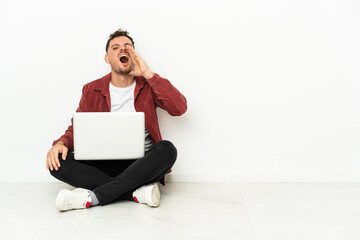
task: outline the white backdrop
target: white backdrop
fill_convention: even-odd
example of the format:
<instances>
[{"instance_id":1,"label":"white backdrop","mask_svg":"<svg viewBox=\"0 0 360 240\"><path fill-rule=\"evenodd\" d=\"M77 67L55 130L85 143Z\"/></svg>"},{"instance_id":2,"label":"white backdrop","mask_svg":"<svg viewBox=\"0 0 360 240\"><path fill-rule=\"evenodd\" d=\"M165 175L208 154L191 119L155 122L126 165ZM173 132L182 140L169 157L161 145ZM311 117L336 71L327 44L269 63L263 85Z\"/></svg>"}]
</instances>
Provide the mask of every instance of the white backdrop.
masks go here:
<instances>
[{"instance_id":1,"label":"white backdrop","mask_svg":"<svg viewBox=\"0 0 360 240\"><path fill-rule=\"evenodd\" d=\"M360 181L360 11L359 1L342 0L292 1L284 0L266 1L204 1L185 0L176 2L163 0L103 1L91 1L1 0L0 5L0 62L1 94L0 181L55 181L45 169L45 157L53 140L63 134L79 101L83 85L108 73L111 68L104 62L105 46L108 35L120 27L127 29L135 40L136 49L154 71L167 78L185 95L188 101L188 112L181 117L173 118L160 109L159 116L163 137L174 142L180 152L170 181L240 181L257 182Z\"/></svg>"}]
</instances>

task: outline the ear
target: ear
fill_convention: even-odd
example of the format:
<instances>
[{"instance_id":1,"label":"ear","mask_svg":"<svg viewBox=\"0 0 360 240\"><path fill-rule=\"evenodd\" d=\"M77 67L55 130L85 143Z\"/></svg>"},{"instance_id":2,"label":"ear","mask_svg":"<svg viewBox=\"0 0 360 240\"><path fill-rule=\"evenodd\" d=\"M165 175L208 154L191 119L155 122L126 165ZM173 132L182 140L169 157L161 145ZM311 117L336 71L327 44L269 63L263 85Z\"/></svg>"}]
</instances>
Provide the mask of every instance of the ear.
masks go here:
<instances>
[{"instance_id":1,"label":"ear","mask_svg":"<svg viewBox=\"0 0 360 240\"><path fill-rule=\"evenodd\" d=\"M105 62L109 63L109 58L107 53L105 56Z\"/></svg>"}]
</instances>

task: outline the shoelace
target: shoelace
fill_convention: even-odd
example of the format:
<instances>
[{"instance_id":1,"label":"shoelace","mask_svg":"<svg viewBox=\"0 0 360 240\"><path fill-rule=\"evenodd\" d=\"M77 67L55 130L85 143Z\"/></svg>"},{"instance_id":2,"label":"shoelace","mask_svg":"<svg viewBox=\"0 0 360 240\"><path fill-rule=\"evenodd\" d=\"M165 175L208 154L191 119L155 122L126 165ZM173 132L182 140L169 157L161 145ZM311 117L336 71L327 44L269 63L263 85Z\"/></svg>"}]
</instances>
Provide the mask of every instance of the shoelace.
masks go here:
<instances>
[{"instance_id":1,"label":"shoelace","mask_svg":"<svg viewBox=\"0 0 360 240\"><path fill-rule=\"evenodd\" d=\"M68 204L69 207L74 208L85 207L87 202L84 198L88 197L88 195L79 194L76 194L72 195L70 202Z\"/></svg>"}]
</instances>

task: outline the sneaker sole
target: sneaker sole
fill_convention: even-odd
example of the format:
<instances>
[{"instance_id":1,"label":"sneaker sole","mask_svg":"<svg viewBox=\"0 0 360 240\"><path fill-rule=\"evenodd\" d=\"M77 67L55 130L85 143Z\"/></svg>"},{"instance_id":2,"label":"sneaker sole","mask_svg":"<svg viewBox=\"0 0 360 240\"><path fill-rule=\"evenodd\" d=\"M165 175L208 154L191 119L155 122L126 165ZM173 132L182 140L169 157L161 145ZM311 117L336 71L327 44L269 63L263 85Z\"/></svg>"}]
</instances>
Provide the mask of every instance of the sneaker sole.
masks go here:
<instances>
[{"instance_id":1,"label":"sneaker sole","mask_svg":"<svg viewBox=\"0 0 360 240\"><path fill-rule=\"evenodd\" d=\"M160 190L158 184L155 184L153 188L152 187L151 197L152 201L152 205L150 206L154 207L158 207L160 204L160 197L161 199Z\"/></svg>"},{"instance_id":2,"label":"sneaker sole","mask_svg":"<svg viewBox=\"0 0 360 240\"><path fill-rule=\"evenodd\" d=\"M63 202L63 197L66 193L70 191L71 190L66 189L62 189L64 190L61 190L58 194L56 198L55 207L58 211L63 211L66 209L62 209L61 203Z\"/></svg>"}]
</instances>

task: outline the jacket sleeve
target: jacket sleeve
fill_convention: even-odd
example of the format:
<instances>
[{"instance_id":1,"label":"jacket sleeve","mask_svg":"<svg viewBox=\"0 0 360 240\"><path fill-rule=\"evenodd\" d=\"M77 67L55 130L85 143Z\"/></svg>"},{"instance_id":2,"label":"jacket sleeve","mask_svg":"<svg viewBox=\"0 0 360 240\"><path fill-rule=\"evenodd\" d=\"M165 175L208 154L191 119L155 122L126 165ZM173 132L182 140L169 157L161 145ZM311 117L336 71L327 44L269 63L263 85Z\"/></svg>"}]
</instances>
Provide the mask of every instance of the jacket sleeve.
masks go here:
<instances>
[{"instance_id":1,"label":"jacket sleeve","mask_svg":"<svg viewBox=\"0 0 360 240\"><path fill-rule=\"evenodd\" d=\"M170 115L175 116L179 116L185 113L187 109L187 101L185 97L166 79L161 77L156 73L152 78L147 80L147 81L152 89L154 101L157 106L167 111Z\"/></svg>"},{"instance_id":2,"label":"jacket sleeve","mask_svg":"<svg viewBox=\"0 0 360 240\"><path fill-rule=\"evenodd\" d=\"M73 151L74 150L73 137L73 117L71 120L71 124L65 132L65 134L63 135L58 139L54 141L52 145L54 146L58 141L63 141L65 145L68 149L69 151ZM82 94L80 101L79 106L76 111L77 112L86 112L86 100L85 91L86 85L83 87Z\"/></svg>"}]
</instances>

